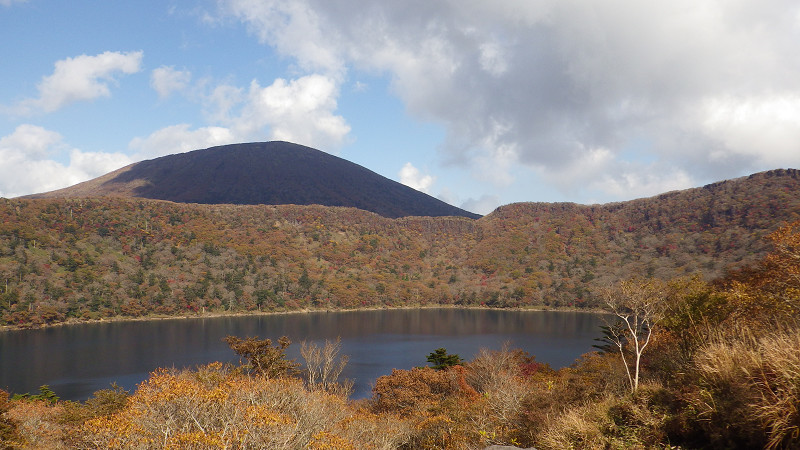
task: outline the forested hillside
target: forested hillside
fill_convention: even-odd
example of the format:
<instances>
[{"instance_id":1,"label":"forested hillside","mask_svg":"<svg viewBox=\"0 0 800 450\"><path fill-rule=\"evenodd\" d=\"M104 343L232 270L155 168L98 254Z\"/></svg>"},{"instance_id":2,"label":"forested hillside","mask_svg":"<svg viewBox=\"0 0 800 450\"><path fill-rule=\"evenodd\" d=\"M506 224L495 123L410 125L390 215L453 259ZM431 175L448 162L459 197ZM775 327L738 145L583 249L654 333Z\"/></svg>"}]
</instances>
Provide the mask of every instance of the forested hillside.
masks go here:
<instances>
[{"instance_id":1,"label":"forested hillside","mask_svg":"<svg viewBox=\"0 0 800 450\"><path fill-rule=\"evenodd\" d=\"M647 199L603 205L523 203L505 206L478 220L459 217L412 217L391 219L353 208L310 206L247 206L180 204L155 200L114 198L53 199L0 199L0 316L5 324L22 326L119 316L199 314L212 312L444 304L496 306L595 307L594 289L634 275L663 278L698 273L709 279L762 258L769 248L765 236L784 224L800 219L800 173L795 170L777 170Z\"/></svg>"},{"instance_id":2,"label":"forested hillside","mask_svg":"<svg viewBox=\"0 0 800 450\"><path fill-rule=\"evenodd\" d=\"M547 449L796 449L800 440L800 331L797 314L800 305L800 220L768 235L774 249L749 269L708 284L697 277L680 277L669 280L637 278L620 281L599 294L621 322L604 327L604 344L567 367L554 370L525 351L508 348L482 349L468 362L440 347L426 357L431 366L395 370L375 380L371 398L350 400L352 381L339 378L348 358L340 353L340 341L326 341L324 347L311 342L300 342L301 362L287 357L288 337L276 340L228 336L223 340L241 357L239 366L214 362L191 369L159 368L130 393L114 383L83 402L63 401L46 385L38 393L10 394L0 388L0 445L4 448L108 448L377 449L480 449L495 445Z\"/></svg>"}]
</instances>

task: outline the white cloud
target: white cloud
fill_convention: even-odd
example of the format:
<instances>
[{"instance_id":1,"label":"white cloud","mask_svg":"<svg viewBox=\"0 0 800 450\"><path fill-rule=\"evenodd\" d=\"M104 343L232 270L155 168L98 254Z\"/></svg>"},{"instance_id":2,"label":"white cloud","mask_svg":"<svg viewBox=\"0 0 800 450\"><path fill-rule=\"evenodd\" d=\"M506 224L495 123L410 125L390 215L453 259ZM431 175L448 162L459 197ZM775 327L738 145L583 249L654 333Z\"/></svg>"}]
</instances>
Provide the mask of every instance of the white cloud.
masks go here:
<instances>
[{"instance_id":1,"label":"white cloud","mask_svg":"<svg viewBox=\"0 0 800 450\"><path fill-rule=\"evenodd\" d=\"M137 160L154 158L162 156L233 143L237 141L232 131L223 127L204 127L192 130L190 124L179 124L166 127L156 131L144 138L134 138L128 146L135 151Z\"/></svg>"},{"instance_id":2,"label":"white cloud","mask_svg":"<svg viewBox=\"0 0 800 450\"><path fill-rule=\"evenodd\" d=\"M210 92L192 97L201 99L208 120L219 125L202 127L194 129L188 124L178 124L162 128L145 137L134 138L128 145L135 152L138 160L232 143L265 140L284 140L319 148L333 153L345 141L350 129L343 117L334 114L337 107L338 86L335 80L321 75L310 75L293 80L277 79L269 86L263 87L254 79L248 89L222 84L210 88ZM170 87L184 89L196 93L206 89L207 79L191 87L189 76L166 67L158 76L165 95L172 91Z\"/></svg>"},{"instance_id":3,"label":"white cloud","mask_svg":"<svg viewBox=\"0 0 800 450\"><path fill-rule=\"evenodd\" d=\"M512 168L518 160L519 144L515 142L506 140L502 137L509 130L509 125L501 123L495 120L490 120L489 129L478 144L477 151L471 152L473 171L473 177L479 180L488 181L497 186L507 186L512 184L515 179L511 172Z\"/></svg>"},{"instance_id":4,"label":"white cloud","mask_svg":"<svg viewBox=\"0 0 800 450\"><path fill-rule=\"evenodd\" d=\"M800 93L781 96L773 95L744 98L728 97L710 99L706 101L702 110L704 118L702 125L707 136L719 144L708 154L711 161L722 161L731 157L743 157L752 161L755 166L779 167L789 165L800 168Z\"/></svg>"},{"instance_id":5,"label":"white cloud","mask_svg":"<svg viewBox=\"0 0 800 450\"><path fill-rule=\"evenodd\" d=\"M323 16L317 13L316 7L309 2L302 1L260 0L238 0L229 2L221 2L228 12L248 22L254 34L263 42L275 47L279 52L296 58L302 67L310 71L322 69L329 73L340 73L343 69L341 56L335 46L330 45L330 41L334 39L335 27L328 27Z\"/></svg>"},{"instance_id":6,"label":"white cloud","mask_svg":"<svg viewBox=\"0 0 800 450\"><path fill-rule=\"evenodd\" d=\"M696 186L697 181L685 170L673 165L661 162L631 161L620 158L607 148L582 149L581 157L556 169L543 167L539 169L542 179L566 193L575 196L582 194L603 198L605 202L647 197L670 191L690 188Z\"/></svg>"},{"instance_id":7,"label":"white cloud","mask_svg":"<svg viewBox=\"0 0 800 450\"><path fill-rule=\"evenodd\" d=\"M163 66L153 70L151 76L151 87L156 90L160 98L167 98L174 92L183 90L188 86L191 80L191 72L177 70L169 66Z\"/></svg>"},{"instance_id":8,"label":"white cloud","mask_svg":"<svg viewBox=\"0 0 800 450\"><path fill-rule=\"evenodd\" d=\"M624 163L617 160L612 152L607 148L583 149L578 157L567 165L563 165L556 169L544 167L540 168L542 178L562 191L576 195L580 189L598 180L605 179ZM609 190L604 192L611 193Z\"/></svg>"},{"instance_id":9,"label":"white cloud","mask_svg":"<svg viewBox=\"0 0 800 450\"><path fill-rule=\"evenodd\" d=\"M72 58L68 58L56 62L53 74L43 78L38 85L39 98L22 100L17 108L17 113L28 114L39 111L53 112L71 103L110 96L109 83L114 82L116 73L131 74L140 71L140 66L143 53L139 51L126 53L114 52L106 52L94 56L82 55Z\"/></svg>"},{"instance_id":10,"label":"white cloud","mask_svg":"<svg viewBox=\"0 0 800 450\"><path fill-rule=\"evenodd\" d=\"M100 176L118 169L134 162L130 157L118 152L113 153L103 152L84 152L73 148L70 152L70 162L67 170L75 172L76 176L83 181Z\"/></svg>"},{"instance_id":11,"label":"white cloud","mask_svg":"<svg viewBox=\"0 0 800 450\"><path fill-rule=\"evenodd\" d=\"M680 181L718 179L778 166L797 165L799 120L795 120L800 93L800 53L795 50L800 38L800 5L796 1L716 0L699 3L688 0L666 2L614 0L598 3L573 0L462 2L451 0L399 2L300 0L291 2L244 0L221 1L222 8L243 22L261 41L294 58L301 69L323 73L338 80L349 70L388 74L394 91L416 117L442 124L448 132L442 151L447 162L473 168L474 177L491 178L495 184L511 183L510 168L528 167L535 174L569 172L603 148L609 161L627 163L625 149L641 138L653 143L640 151L659 164L637 164L642 171L667 170ZM658 171L614 179L619 187L672 186ZM610 191L619 190L610 182L605 185Z\"/></svg>"},{"instance_id":12,"label":"white cloud","mask_svg":"<svg viewBox=\"0 0 800 450\"><path fill-rule=\"evenodd\" d=\"M0 166L0 197L12 197L53 190L69 186L98 176L126 165L132 162L127 156L119 153L85 152L75 149L70 149L64 144L61 134L34 125L24 124L17 127L11 135L0 138L0 160L4 161ZM69 164L65 165L54 160L60 154L69 154Z\"/></svg>"},{"instance_id":13,"label":"white cloud","mask_svg":"<svg viewBox=\"0 0 800 450\"><path fill-rule=\"evenodd\" d=\"M483 70L497 77L502 75L507 72L509 63L504 50L497 42L486 42L479 45L480 58L479 59L480 65Z\"/></svg>"},{"instance_id":14,"label":"white cloud","mask_svg":"<svg viewBox=\"0 0 800 450\"><path fill-rule=\"evenodd\" d=\"M156 157L219 145L268 139L291 141L333 152L345 141L350 129L343 117L334 114L337 107L338 86L335 80L321 75L311 75L291 80L277 79L269 86L261 87L256 79L252 81L248 89L222 84L209 88L207 80L201 80L192 87L189 73L163 67L154 72L152 83L154 88L165 95L177 89L188 90L195 94L206 89L207 93L191 96L203 103L204 112L209 122L219 124L194 129L188 124L178 124L162 128L145 137L134 138L129 145L139 159Z\"/></svg>"},{"instance_id":15,"label":"white cloud","mask_svg":"<svg viewBox=\"0 0 800 450\"><path fill-rule=\"evenodd\" d=\"M8 7L15 3L23 3L27 1L28 0L0 0L0 5Z\"/></svg>"},{"instance_id":16,"label":"white cloud","mask_svg":"<svg viewBox=\"0 0 800 450\"><path fill-rule=\"evenodd\" d=\"M263 135L265 129L269 129L269 139L290 141L330 151L342 145L350 131L350 127L342 116L336 115L338 91L337 83L331 78L322 75L314 74L292 80L276 79L270 86L261 87L256 80L252 82L240 115L233 117L229 120L229 126L237 135L258 138Z\"/></svg>"},{"instance_id":17,"label":"white cloud","mask_svg":"<svg viewBox=\"0 0 800 450\"><path fill-rule=\"evenodd\" d=\"M408 161L401 169L399 172L400 182L405 185L422 192L429 194L429 190L435 181L435 177L427 174L423 174Z\"/></svg>"},{"instance_id":18,"label":"white cloud","mask_svg":"<svg viewBox=\"0 0 800 450\"><path fill-rule=\"evenodd\" d=\"M47 130L41 127L29 124L23 124L18 126L11 135L0 138L0 155L2 155L2 160L6 163L18 161L26 159L41 159L49 156L55 147L61 143L62 138L60 134L56 132Z\"/></svg>"}]
</instances>

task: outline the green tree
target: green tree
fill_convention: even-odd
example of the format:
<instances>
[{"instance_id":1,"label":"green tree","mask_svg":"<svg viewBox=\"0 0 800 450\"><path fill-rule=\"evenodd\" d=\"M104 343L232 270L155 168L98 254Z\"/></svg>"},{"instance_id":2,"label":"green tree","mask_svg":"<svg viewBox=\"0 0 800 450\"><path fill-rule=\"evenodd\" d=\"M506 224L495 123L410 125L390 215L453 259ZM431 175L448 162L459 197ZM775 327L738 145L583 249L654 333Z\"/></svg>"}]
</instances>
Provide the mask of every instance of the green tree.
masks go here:
<instances>
[{"instance_id":1,"label":"green tree","mask_svg":"<svg viewBox=\"0 0 800 450\"><path fill-rule=\"evenodd\" d=\"M35 394L33 395L29 393L21 394L15 394L12 398L12 400L31 400L35 401L39 400L46 401L52 403L58 402L59 398L55 393L55 392L50 389L49 385L42 385L39 389L39 394Z\"/></svg>"},{"instance_id":2,"label":"green tree","mask_svg":"<svg viewBox=\"0 0 800 450\"><path fill-rule=\"evenodd\" d=\"M438 348L427 356L427 361L433 364L432 368L436 370L441 370L460 364L462 360L458 354L448 354L446 348Z\"/></svg>"}]
</instances>

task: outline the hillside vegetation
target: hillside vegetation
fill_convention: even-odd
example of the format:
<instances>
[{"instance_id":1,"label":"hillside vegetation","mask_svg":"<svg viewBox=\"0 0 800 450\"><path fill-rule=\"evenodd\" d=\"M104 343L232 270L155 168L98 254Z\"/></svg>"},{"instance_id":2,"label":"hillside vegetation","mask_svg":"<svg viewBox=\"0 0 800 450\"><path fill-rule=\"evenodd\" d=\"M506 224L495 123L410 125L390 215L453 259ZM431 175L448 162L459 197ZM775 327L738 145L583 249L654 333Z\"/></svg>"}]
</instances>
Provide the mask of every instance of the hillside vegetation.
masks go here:
<instances>
[{"instance_id":1,"label":"hillside vegetation","mask_svg":"<svg viewBox=\"0 0 800 450\"><path fill-rule=\"evenodd\" d=\"M286 358L284 351L291 344L283 338L275 345L267 339L226 337L231 349L243 358L240 367L215 363L187 370L157 369L130 394L114 385L82 403L60 401L45 385L39 394L12 397L0 390L0 445L10 448L150 449L154 448L395 449L482 449L494 444L543 449L589 449L798 448L800 441L800 265L800 220L769 235L775 249L748 269L708 284L697 277L668 280L634 278L614 284L610 298L624 300L624 317L637 324L646 319L648 325L615 346L585 355L572 366L555 371L523 351L510 349L482 350L469 362L438 348L427 357L434 367L394 370L376 381L371 399L348 400L349 384L337 378L345 361L338 353L338 342L327 342L324 348L301 343L302 366ZM644 356L635 366L638 382L633 384L628 372L637 354ZM608 330L621 329L611 322Z\"/></svg>"},{"instance_id":2,"label":"hillside vegetation","mask_svg":"<svg viewBox=\"0 0 800 450\"><path fill-rule=\"evenodd\" d=\"M391 219L353 208L312 206L218 205L183 204L153 200L117 198L47 199L0 199L0 320L8 325L26 326L124 316L203 314L213 312L273 311L312 308L388 307L406 305L465 305L593 308L599 306L594 290L632 276L668 278L699 273L708 280L761 259L769 248L765 236L784 224L800 219L800 173L795 170L778 170L651 198L604 205L524 203L505 206L478 220L459 217L411 217Z\"/></svg>"}]
</instances>

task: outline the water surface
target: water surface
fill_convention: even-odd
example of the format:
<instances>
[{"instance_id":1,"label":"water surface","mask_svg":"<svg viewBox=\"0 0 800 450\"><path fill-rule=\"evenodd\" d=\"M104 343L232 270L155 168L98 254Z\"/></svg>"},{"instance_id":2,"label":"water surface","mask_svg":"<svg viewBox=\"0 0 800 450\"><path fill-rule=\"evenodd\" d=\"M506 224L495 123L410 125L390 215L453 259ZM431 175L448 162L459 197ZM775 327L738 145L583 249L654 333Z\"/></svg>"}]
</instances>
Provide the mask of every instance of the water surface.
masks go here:
<instances>
[{"instance_id":1,"label":"water surface","mask_svg":"<svg viewBox=\"0 0 800 450\"><path fill-rule=\"evenodd\" d=\"M351 357L343 375L354 380L354 398L368 397L375 378L390 373L392 368L408 369L426 364L426 356L440 346L469 360L482 348L499 349L506 341L556 368L570 365L581 355L592 350L593 339L600 336L603 315L576 312L528 311L509 311L474 309L420 309L416 310L386 310L205 318L83 324L34 330L0 332L0 387L13 393L37 392L40 385L48 384L62 399L83 400L114 382L129 390L148 377L150 372L159 367L190 367L215 361L238 362L238 358L221 339L228 335L255 336L276 340L283 335L293 340L287 355L300 361L299 342L306 341L323 345L326 339L341 338L342 353Z\"/></svg>"}]
</instances>

